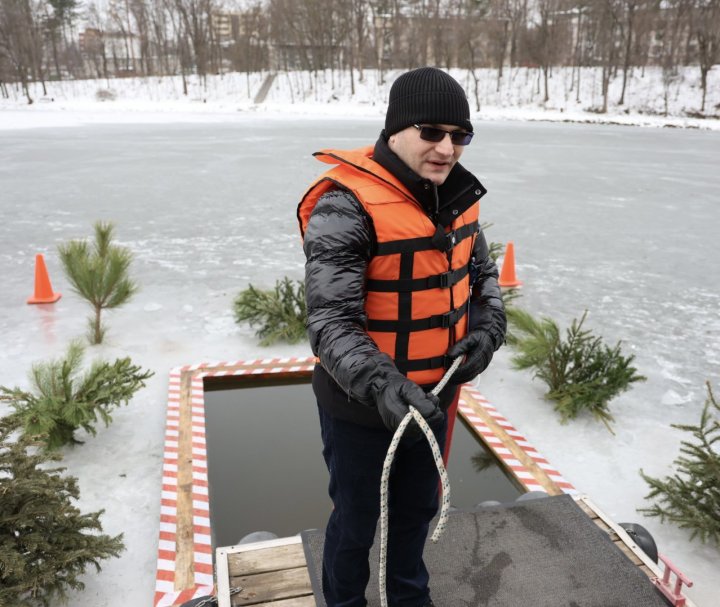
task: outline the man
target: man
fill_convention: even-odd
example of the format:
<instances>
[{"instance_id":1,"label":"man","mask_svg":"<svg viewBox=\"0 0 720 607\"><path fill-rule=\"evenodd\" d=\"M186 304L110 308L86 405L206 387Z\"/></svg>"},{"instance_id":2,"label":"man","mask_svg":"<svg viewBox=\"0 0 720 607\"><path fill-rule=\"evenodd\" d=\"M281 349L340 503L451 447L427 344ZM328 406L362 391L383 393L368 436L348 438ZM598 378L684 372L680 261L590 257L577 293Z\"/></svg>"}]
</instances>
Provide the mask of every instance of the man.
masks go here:
<instances>
[{"instance_id":1,"label":"man","mask_svg":"<svg viewBox=\"0 0 720 607\"><path fill-rule=\"evenodd\" d=\"M323 162L337 165L314 182L299 204L298 213L306 257L306 292L310 345L320 361L313 374L313 387L318 403L325 461L330 474L329 493L335 507L327 525L323 556L323 591L328 607L363 607L369 576L368 552L373 542L380 508L379 490L382 465L393 433L412 405L428 420L440 446L444 450L448 408L455 398L460 385L481 374L504 339L506 324L496 270L478 222L479 200L486 190L458 161L473 135L467 98L461 86L451 76L436 68L422 68L400 75L391 88L385 128L375 146L349 151L326 150L315 155ZM430 522L438 508L438 477L430 449L413 421L398 449L390 481L387 590L390 607L424 607L433 605L428 588L429 575L421 557ZM428 393L442 377L453 358L466 357L438 398Z\"/></svg>"}]
</instances>

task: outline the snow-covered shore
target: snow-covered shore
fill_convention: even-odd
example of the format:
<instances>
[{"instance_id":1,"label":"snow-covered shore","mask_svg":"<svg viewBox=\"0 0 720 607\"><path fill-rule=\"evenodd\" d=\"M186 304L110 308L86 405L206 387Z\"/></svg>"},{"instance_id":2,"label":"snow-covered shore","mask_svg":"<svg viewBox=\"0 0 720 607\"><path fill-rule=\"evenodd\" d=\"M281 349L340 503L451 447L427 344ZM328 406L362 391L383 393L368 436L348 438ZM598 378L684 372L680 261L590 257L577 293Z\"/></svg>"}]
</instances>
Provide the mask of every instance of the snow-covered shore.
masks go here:
<instances>
[{"instance_id":1,"label":"snow-covered shore","mask_svg":"<svg viewBox=\"0 0 720 607\"><path fill-rule=\"evenodd\" d=\"M398 72L381 73L366 69L361 82L357 73L351 82L348 72L292 72L212 75L203 82L193 75L187 79L187 95L181 77L110 79L47 82L45 91L37 82L30 86L31 106L17 86L9 86L10 98L0 98L0 129L122 122L232 121L253 117L271 120L273 116L322 117L326 118L371 117L378 118L384 115L389 89ZM549 101L544 102L537 69L524 68L508 69L499 85L496 70L484 69L476 72L479 77L476 96L474 81L467 70L450 70L468 91L474 116L477 120L541 120L720 130L720 66L709 72L705 118L699 117L701 94L698 68L682 68L671 84L665 84L660 68L636 69L629 77L623 106L616 105L621 93L621 78L615 78L610 84L608 113L599 113L602 103L598 68L583 68L579 90L571 68L555 68L549 83ZM260 103L255 102L266 80L272 83Z\"/></svg>"}]
</instances>

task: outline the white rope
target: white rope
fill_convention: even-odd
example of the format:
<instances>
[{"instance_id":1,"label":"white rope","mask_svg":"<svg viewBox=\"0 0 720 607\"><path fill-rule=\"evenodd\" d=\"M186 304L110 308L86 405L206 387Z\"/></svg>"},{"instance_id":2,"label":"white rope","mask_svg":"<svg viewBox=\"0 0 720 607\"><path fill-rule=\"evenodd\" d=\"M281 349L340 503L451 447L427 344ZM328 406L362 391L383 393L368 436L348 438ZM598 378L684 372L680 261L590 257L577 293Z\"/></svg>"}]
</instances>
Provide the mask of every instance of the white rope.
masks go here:
<instances>
[{"instance_id":1,"label":"white rope","mask_svg":"<svg viewBox=\"0 0 720 607\"><path fill-rule=\"evenodd\" d=\"M450 484L437 441L430 427L421 414L414 407L410 406L409 412L400 423L392 439L384 461L381 479L380 494L380 511L381 535L379 573L379 583L381 603L381 607L387 607L386 576L387 554L388 516L388 489L391 466L398 446L404 432L411 420L415 419L428 441L439 473L442 487L442 500L440 517L431 537L433 543L437 542L442 534L446 525L450 506ZM441 380L430 393L436 396L443 389L462 361L462 356L456 358Z\"/></svg>"}]
</instances>

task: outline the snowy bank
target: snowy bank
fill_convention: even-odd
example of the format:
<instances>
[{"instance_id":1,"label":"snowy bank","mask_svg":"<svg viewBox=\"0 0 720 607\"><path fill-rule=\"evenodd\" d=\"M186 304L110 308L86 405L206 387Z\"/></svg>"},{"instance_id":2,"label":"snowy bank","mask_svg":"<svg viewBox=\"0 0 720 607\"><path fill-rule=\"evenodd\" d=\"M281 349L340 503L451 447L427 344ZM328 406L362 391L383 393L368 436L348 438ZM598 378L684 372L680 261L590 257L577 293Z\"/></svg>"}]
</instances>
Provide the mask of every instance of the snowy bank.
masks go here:
<instances>
[{"instance_id":1,"label":"snowy bank","mask_svg":"<svg viewBox=\"0 0 720 607\"><path fill-rule=\"evenodd\" d=\"M190 75L184 86L181 76L48 82L45 89L35 82L30 89L32 106L17 86L9 87L10 98L0 100L0 129L104 123L147 122L231 122L248 119L296 116L335 118L364 117L382 119L390 86L400 71L381 73L374 70L365 70L361 81L358 73L328 71L323 72L235 73L208 76L205 80ZM549 81L549 99L546 103L537 68L507 69L499 83L496 70L487 69L477 70L478 85L467 70L450 70L468 91L474 120L544 120L720 130L720 67L709 72L705 119L699 116L702 95L698 68L683 68L671 82L667 82L659 68L635 69L629 77L623 106L616 105L621 93L621 78L617 77L610 84L607 113L598 113L603 103L599 68L583 68L578 85L576 72L570 68L555 68Z\"/></svg>"}]
</instances>

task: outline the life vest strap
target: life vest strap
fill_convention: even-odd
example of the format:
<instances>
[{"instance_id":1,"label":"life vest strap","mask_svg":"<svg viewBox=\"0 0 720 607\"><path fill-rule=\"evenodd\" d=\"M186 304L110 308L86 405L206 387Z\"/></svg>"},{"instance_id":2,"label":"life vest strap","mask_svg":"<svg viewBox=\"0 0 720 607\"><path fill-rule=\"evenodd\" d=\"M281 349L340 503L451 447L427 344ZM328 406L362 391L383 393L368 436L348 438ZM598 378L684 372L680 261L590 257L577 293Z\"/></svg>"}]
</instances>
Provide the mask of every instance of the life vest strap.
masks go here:
<instances>
[{"instance_id":1,"label":"life vest strap","mask_svg":"<svg viewBox=\"0 0 720 607\"><path fill-rule=\"evenodd\" d=\"M445 314L441 314L419 319L382 320L372 319L368 319L367 327L368 331L406 333L439 328L448 329L456 324L465 314L467 310L467 300L459 307Z\"/></svg>"},{"instance_id":2,"label":"life vest strap","mask_svg":"<svg viewBox=\"0 0 720 607\"><path fill-rule=\"evenodd\" d=\"M408 360L409 359L395 359L395 364L400 371L406 374L410 372L424 371L426 370L440 368L447 369L452 363L452 359L446 355L442 356L428 358Z\"/></svg>"},{"instance_id":3,"label":"life vest strap","mask_svg":"<svg viewBox=\"0 0 720 607\"><path fill-rule=\"evenodd\" d=\"M450 250L463 240L476 234L479 230L479 225L477 221L474 221L449 232L445 233L444 238L440 244L435 237L423 237L377 243L376 256L418 252L436 249L445 252Z\"/></svg>"},{"instance_id":4,"label":"life vest strap","mask_svg":"<svg viewBox=\"0 0 720 607\"><path fill-rule=\"evenodd\" d=\"M436 288L449 288L461 281L468 274L469 268L467 265L460 268L440 274L430 276L425 278L409 279L382 280L378 279L368 279L366 283L366 287L368 291L386 292L410 292L419 291Z\"/></svg>"}]
</instances>

